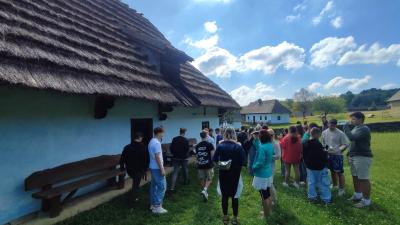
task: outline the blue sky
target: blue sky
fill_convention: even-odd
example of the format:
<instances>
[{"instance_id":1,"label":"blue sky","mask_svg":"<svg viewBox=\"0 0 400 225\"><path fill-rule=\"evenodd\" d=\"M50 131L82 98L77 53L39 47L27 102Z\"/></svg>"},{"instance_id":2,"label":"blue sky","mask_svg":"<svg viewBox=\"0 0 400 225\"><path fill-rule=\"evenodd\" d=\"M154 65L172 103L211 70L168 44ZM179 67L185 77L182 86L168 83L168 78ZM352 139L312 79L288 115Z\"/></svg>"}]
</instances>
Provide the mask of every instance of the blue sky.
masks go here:
<instances>
[{"instance_id":1,"label":"blue sky","mask_svg":"<svg viewBox=\"0 0 400 225\"><path fill-rule=\"evenodd\" d=\"M400 87L400 1L394 0L356 0L231 0L122 0L140 12L141 12L178 48L184 51L195 59L193 64L230 94L242 105L246 104L259 98L266 99L276 98L280 99L291 98L295 91L303 87L322 95L335 95L349 90L356 92L372 87L388 89Z\"/></svg>"}]
</instances>

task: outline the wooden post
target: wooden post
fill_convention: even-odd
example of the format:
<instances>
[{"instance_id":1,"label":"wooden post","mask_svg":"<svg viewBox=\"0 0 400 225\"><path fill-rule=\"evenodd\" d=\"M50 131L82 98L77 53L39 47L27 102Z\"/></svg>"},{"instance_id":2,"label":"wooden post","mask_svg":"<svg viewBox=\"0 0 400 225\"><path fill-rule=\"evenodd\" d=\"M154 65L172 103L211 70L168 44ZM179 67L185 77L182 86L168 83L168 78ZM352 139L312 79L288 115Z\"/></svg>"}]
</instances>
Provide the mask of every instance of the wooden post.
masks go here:
<instances>
[{"instance_id":1,"label":"wooden post","mask_svg":"<svg viewBox=\"0 0 400 225\"><path fill-rule=\"evenodd\" d=\"M57 217L60 213L62 208L61 205L61 200L60 202L61 195L60 195L58 196L57 196L48 200L49 202L50 209L49 210L49 217L52 218Z\"/></svg>"}]
</instances>

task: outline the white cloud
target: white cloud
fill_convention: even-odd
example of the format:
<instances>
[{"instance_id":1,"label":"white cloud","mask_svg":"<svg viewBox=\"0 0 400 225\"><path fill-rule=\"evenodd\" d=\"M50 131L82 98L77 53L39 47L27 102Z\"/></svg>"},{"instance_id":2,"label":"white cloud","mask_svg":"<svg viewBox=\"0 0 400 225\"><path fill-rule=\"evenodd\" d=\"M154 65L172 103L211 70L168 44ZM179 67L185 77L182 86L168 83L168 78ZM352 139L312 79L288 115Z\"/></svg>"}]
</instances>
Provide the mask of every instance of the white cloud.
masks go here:
<instances>
[{"instance_id":1,"label":"white cloud","mask_svg":"<svg viewBox=\"0 0 400 225\"><path fill-rule=\"evenodd\" d=\"M304 11L307 7L307 3L308 2L304 1L301 3L296 5L293 9L294 12Z\"/></svg>"},{"instance_id":2,"label":"white cloud","mask_svg":"<svg viewBox=\"0 0 400 225\"><path fill-rule=\"evenodd\" d=\"M345 38L331 37L326 38L313 45L310 50L311 56L311 65L316 67L323 68L336 63L342 56L346 51L356 48L356 44L353 37L350 36Z\"/></svg>"},{"instance_id":3,"label":"white cloud","mask_svg":"<svg viewBox=\"0 0 400 225\"><path fill-rule=\"evenodd\" d=\"M214 75L218 77L230 77L232 71L236 70L238 66L237 61L237 57L231 54L228 50L218 47L214 47L209 49L202 55L194 60L193 65L197 68L207 76Z\"/></svg>"},{"instance_id":4,"label":"white cloud","mask_svg":"<svg viewBox=\"0 0 400 225\"><path fill-rule=\"evenodd\" d=\"M297 15L290 15L286 16L285 21L286 19L286 22L290 23L295 21L301 18L301 15L299 14L295 14Z\"/></svg>"},{"instance_id":5,"label":"white cloud","mask_svg":"<svg viewBox=\"0 0 400 225\"><path fill-rule=\"evenodd\" d=\"M338 29L339 28L342 26L343 22L343 20L341 16L338 16L332 19L331 20L330 22L333 27Z\"/></svg>"},{"instance_id":6,"label":"white cloud","mask_svg":"<svg viewBox=\"0 0 400 225\"><path fill-rule=\"evenodd\" d=\"M207 49L211 48L215 46L217 46L219 40L219 36L216 34L206 38L196 41L194 41L189 38L185 40L186 43L193 47L199 48L202 49Z\"/></svg>"},{"instance_id":7,"label":"white cloud","mask_svg":"<svg viewBox=\"0 0 400 225\"><path fill-rule=\"evenodd\" d=\"M304 49L294 44L285 41L275 46L265 46L258 49L251 50L240 57L240 71L262 71L266 74L270 74L275 73L278 68L282 67L287 70L295 70L301 68L304 64Z\"/></svg>"},{"instance_id":8,"label":"white cloud","mask_svg":"<svg viewBox=\"0 0 400 225\"><path fill-rule=\"evenodd\" d=\"M386 90L393 89L397 87L398 87L398 85L394 83L390 83L386 84L381 87L381 89Z\"/></svg>"},{"instance_id":9,"label":"white cloud","mask_svg":"<svg viewBox=\"0 0 400 225\"><path fill-rule=\"evenodd\" d=\"M276 98L270 94L274 92L274 88L265 84L261 82L259 82L252 88L249 87L244 85L238 88L231 91L230 93L233 98L234 99L242 106L249 104L249 103L258 100L256 99L261 99L265 100L270 99L274 99Z\"/></svg>"},{"instance_id":10,"label":"white cloud","mask_svg":"<svg viewBox=\"0 0 400 225\"><path fill-rule=\"evenodd\" d=\"M314 82L307 87L307 89L312 92L313 92L322 86L323 85L319 82Z\"/></svg>"},{"instance_id":11,"label":"white cloud","mask_svg":"<svg viewBox=\"0 0 400 225\"><path fill-rule=\"evenodd\" d=\"M216 33L218 29L218 27L216 21L207 21L209 22L205 22L204 25L205 30L210 33Z\"/></svg>"},{"instance_id":12,"label":"white cloud","mask_svg":"<svg viewBox=\"0 0 400 225\"><path fill-rule=\"evenodd\" d=\"M193 2L202 3L229 3L233 1L234 0L192 0Z\"/></svg>"},{"instance_id":13,"label":"white cloud","mask_svg":"<svg viewBox=\"0 0 400 225\"><path fill-rule=\"evenodd\" d=\"M345 78L341 76L338 76L332 79L327 83L324 86L324 88L328 90L334 88L346 87L349 89L354 90L359 89L368 84L370 80L372 77L368 75L362 78Z\"/></svg>"},{"instance_id":14,"label":"white cloud","mask_svg":"<svg viewBox=\"0 0 400 225\"><path fill-rule=\"evenodd\" d=\"M375 43L369 48L365 45L360 46L357 50L349 51L344 54L338 62L338 65L355 64L383 64L387 63L394 62L400 67L400 44L393 44L386 48L382 47L377 43Z\"/></svg>"},{"instance_id":15,"label":"white cloud","mask_svg":"<svg viewBox=\"0 0 400 225\"><path fill-rule=\"evenodd\" d=\"M333 1L329 1L321 11L318 16L314 17L312 21L313 25L318 25L322 20L327 13L331 11L334 7Z\"/></svg>"}]
</instances>

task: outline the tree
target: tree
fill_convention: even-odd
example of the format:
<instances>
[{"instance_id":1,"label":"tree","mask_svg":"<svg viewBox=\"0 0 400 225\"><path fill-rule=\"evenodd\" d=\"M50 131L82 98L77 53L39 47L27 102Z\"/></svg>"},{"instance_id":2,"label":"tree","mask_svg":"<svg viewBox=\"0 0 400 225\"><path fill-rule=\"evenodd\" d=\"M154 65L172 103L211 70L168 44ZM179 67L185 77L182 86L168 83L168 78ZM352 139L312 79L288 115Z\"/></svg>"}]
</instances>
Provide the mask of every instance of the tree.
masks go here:
<instances>
[{"instance_id":1,"label":"tree","mask_svg":"<svg viewBox=\"0 0 400 225\"><path fill-rule=\"evenodd\" d=\"M325 115L329 113L338 113L346 111L346 101L345 99L341 97L331 96L326 96L322 97L318 97L313 100L312 107L314 111L324 113Z\"/></svg>"},{"instance_id":2,"label":"tree","mask_svg":"<svg viewBox=\"0 0 400 225\"><path fill-rule=\"evenodd\" d=\"M294 109L295 111L299 111L302 113L303 117L306 117L306 113L309 112L310 112L312 105L312 101L315 97L315 94L311 92L304 88L302 88L297 92L295 92L294 97Z\"/></svg>"},{"instance_id":3,"label":"tree","mask_svg":"<svg viewBox=\"0 0 400 225\"><path fill-rule=\"evenodd\" d=\"M294 107L294 100L292 99L287 99L283 101L280 101L280 103L291 111L293 112L294 110L293 111Z\"/></svg>"}]
</instances>

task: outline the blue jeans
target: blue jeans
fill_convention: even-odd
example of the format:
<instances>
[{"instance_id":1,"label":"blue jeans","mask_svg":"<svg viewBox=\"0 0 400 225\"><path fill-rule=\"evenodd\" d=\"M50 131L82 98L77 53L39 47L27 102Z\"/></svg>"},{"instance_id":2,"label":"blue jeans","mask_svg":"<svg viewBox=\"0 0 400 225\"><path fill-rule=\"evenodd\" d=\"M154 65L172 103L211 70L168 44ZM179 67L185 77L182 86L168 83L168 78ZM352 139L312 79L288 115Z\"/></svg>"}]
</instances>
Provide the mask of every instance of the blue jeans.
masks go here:
<instances>
[{"instance_id":1,"label":"blue jeans","mask_svg":"<svg viewBox=\"0 0 400 225\"><path fill-rule=\"evenodd\" d=\"M308 188L308 198L311 199L316 199L318 194L317 193L317 188L318 188L320 195L321 200L325 202L329 202L331 201L330 180L329 173L327 167L322 170L311 170L307 168Z\"/></svg>"},{"instance_id":2,"label":"blue jeans","mask_svg":"<svg viewBox=\"0 0 400 225\"><path fill-rule=\"evenodd\" d=\"M151 169L151 177L150 196L150 204L153 205L161 205L163 201L165 195L166 187L166 178L165 176L161 176L160 170L158 169Z\"/></svg>"}]
</instances>

